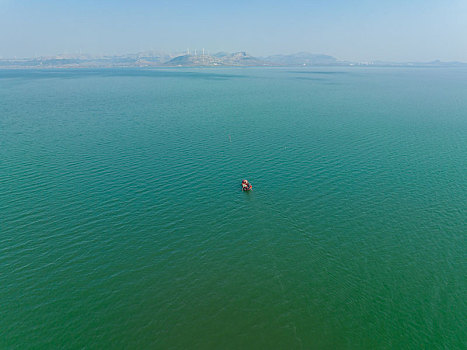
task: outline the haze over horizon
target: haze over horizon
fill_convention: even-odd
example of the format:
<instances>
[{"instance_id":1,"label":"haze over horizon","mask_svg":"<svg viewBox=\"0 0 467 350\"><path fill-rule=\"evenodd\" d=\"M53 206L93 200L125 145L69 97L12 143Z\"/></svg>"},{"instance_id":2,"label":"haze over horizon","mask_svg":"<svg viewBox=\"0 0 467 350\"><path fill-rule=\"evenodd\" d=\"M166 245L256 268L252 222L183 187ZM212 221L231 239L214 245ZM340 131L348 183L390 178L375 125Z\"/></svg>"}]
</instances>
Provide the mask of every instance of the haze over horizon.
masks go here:
<instances>
[{"instance_id":1,"label":"haze over horizon","mask_svg":"<svg viewBox=\"0 0 467 350\"><path fill-rule=\"evenodd\" d=\"M448 3L436 0L404 2L396 0L388 4L372 0L357 1L353 0L309 1L299 0L291 4L282 1L274 4L262 0L238 1L233 5L211 1L190 2L185 0L151 2L144 0L130 2L121 0L114 1L106 0L95 3L89 0L79 1L66 0L24 1L0 0L0 58L50 56L66 53L109 54L122 54L152 50L168 52L179 52L188 48L205 48L210 52L225 51L229 52L246 51L255 56L265 56L275 54L287 54L302 51L332 55L342 60L361 61L430 61L434 60L467 62L467 1L455 0Z\"/></svg>"}]
</instances>

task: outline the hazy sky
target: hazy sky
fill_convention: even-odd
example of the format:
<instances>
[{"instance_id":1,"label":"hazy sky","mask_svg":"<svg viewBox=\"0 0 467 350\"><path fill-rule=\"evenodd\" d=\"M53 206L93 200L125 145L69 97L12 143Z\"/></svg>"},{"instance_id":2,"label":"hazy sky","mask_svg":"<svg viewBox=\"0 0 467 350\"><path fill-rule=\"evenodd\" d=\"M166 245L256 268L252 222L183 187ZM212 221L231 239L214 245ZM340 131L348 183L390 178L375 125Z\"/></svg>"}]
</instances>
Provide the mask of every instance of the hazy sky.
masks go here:
<instances>
[{"instance_id":1,"label":"hazy sky","mask_svg":"<svg viewBox=\"0 0 467 350\"><path fill-rule=\"evenodd\" d=\"M172 0L168 1L122 0L0 0L0 57L20 57L66 53L110 54L129 53L153 49L171 52L204 47L211 52L222 51L246 51L256 56L303 51L329 54L341 59L360 61L375 60L407 61L454 60L467 62L467 0L302 0L292 1L234 0L230 1L214 0Z\"/></svg>"}]
</instances>

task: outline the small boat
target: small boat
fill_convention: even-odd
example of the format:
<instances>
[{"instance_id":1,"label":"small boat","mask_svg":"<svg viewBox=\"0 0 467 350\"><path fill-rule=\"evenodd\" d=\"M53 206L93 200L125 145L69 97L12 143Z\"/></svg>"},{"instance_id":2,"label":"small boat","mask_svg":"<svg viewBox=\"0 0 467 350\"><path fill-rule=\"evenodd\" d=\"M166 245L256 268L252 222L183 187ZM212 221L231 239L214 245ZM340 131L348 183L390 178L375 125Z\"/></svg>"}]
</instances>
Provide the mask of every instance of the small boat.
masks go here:
<instances>
[{"instance_id":1,"label":"small boat","mask_svg":"<svg viewBox=\"0 0 467 350\"><path fill-rule=\"evenodd\" d=\"M243 180L242 181L242 191L248 191L252 190L252 185L245 179Z\"/></svg>"}]
</instances>

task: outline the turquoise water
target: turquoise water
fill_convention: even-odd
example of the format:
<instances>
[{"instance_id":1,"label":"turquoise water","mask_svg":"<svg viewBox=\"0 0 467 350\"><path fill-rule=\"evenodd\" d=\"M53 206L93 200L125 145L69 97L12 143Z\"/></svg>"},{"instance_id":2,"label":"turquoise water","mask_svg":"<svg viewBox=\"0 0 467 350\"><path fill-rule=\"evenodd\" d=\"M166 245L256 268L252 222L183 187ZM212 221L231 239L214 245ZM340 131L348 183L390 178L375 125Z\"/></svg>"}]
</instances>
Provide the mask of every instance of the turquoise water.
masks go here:
<instances>
[{"instance_id":1,"label":"turquoise water","mask_svg":"<svg viewBox=\"0 0 467 350\"><path fill-rule=\"evenodd\" d=\"M0 349L121 349L465 349L467 345L467 69L376 68L250 69L223 69L0 71ZM242 177L253 183L253 191L245 194L239 189Z\"/></svg>"}]
</instances>

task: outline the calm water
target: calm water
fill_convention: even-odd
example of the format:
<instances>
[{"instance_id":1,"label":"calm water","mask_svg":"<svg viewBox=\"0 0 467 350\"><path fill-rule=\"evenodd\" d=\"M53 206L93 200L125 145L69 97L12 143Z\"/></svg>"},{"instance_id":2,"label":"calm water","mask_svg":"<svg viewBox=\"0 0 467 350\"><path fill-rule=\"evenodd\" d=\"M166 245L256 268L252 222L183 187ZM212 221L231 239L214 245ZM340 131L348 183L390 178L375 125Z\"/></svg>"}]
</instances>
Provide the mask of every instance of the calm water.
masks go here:
<instances>
[{"instance_id":1,"label":"calm water","mask_svg":"<svg viewBox=\"0 0 467 350\"><path fill-rule=\"evenodd\" d=\"M467 69L338 69L221 69L0 71L0 349L122 349L466 349L467 341ZM252 181L254 191L244 194L239 188L242 177Z\"/></svg>"}]
</instances>

